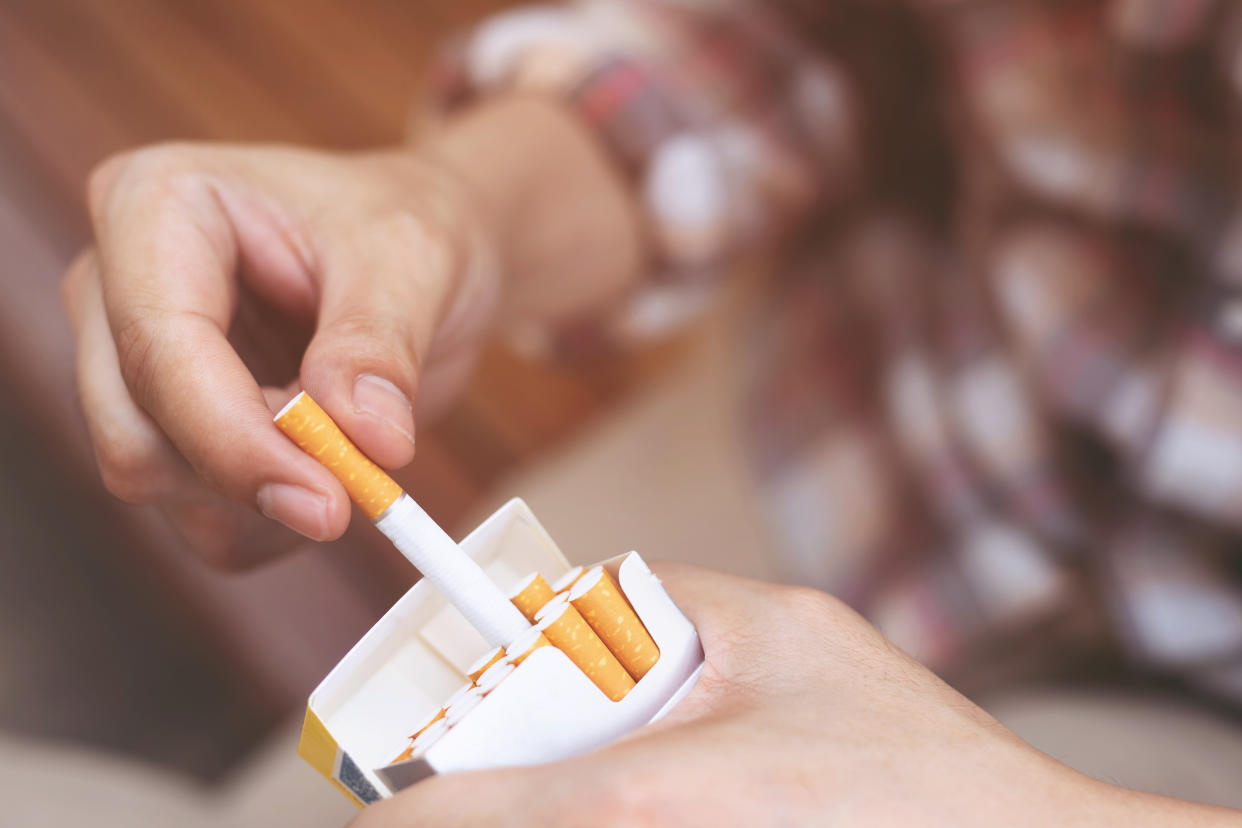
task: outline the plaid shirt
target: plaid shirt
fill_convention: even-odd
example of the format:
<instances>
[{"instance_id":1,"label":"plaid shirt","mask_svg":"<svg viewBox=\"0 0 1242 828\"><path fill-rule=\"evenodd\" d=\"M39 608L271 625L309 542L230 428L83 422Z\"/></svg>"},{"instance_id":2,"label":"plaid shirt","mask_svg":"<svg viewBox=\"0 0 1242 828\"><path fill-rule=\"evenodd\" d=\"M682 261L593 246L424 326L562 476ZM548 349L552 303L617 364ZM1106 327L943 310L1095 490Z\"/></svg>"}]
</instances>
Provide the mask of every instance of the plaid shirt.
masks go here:
<instances>
[{"instance_id":1,"label":"plaid shirt","mask_svg":"<svg viewBox=\"0 0 1242 828\"><path fill-rule=\"evenodd\" d=\"M1233 123L1242 107L1242 6L1209 0L910 0L905 9L865 3L752 5L668 0L600 0L514 11L487 21L454 47L439 71L435 102L443 109L514 89L556 95L596 131L632 184L647 223L651 276L616 317L557 332L555 345L661 335L703 309L739 254L768 245L786 266L749 330L749 440L788 574L852 600L898 643L963 682L1019 672L1126 670L1159 676L1242 703L1242 311L1242 213L1237 213Z\"/></svg>"}]
</instances>

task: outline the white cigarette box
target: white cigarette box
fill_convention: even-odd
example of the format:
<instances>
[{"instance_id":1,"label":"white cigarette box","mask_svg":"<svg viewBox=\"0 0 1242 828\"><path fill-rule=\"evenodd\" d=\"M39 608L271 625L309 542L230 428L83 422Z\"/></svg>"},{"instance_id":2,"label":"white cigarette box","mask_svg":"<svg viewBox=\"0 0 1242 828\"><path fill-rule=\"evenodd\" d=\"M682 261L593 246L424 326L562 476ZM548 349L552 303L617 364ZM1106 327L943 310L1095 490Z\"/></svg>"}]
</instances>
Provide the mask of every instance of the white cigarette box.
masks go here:
<instances>
[{"instance_id":1,"label":"white cigarette box","mask_svg":"<svg viewBox=\"0 0 1242 828\"><path fill-rule=\"evenodd\" d=\"M662 716L694 685L704 658L696 632L636 552L603 561L661 651L659 660L623 699L613 703L559 650L550 646L536 650L422 756L391 765L408 744L408 738L467 680L466 669L491 647L430 584L422 580L409 590L330 672L310 696L298 750L300 755L358 805L369 804L434 773L544 763L568 758L605 744ZM571 567L522 499L509 500L459 544L503 590L534 570L551 582Z\"/></svg>"}]
</instances>

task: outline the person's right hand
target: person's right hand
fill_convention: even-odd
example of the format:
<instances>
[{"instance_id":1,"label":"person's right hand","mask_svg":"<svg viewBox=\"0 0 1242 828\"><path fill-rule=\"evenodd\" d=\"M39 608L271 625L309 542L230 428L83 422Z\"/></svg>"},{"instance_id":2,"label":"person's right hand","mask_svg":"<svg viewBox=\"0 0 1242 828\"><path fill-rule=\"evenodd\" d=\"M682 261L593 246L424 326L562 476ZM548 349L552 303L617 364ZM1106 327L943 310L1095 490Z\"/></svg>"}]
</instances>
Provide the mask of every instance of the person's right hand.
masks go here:
<instances>
[{"instance_id":1,"label":"person's right hand","mask_svg":"<svg viewBox=\"0 0 1242 828\"><path fill-rule=\"evenodd\" d=\"M157 504L197 551L218 566L244 566L287 548L297 536L260 517L265 515L312 539L339 537L348 524L350 504L342 487L325 468L295 447L272 425L272 413L300 387L308 391L372 459L389 469L407 464L414 455L413 400L435 407L461 385L496 306L497 279L463 190L444 168L404 151L363 155L339 155L277 147L163 145L112 158L92 174L88 193L96 240L71 266L61 290L78 338L78 387L103 480L110 491L130 503Z\"/></svg>"}]
</instances>

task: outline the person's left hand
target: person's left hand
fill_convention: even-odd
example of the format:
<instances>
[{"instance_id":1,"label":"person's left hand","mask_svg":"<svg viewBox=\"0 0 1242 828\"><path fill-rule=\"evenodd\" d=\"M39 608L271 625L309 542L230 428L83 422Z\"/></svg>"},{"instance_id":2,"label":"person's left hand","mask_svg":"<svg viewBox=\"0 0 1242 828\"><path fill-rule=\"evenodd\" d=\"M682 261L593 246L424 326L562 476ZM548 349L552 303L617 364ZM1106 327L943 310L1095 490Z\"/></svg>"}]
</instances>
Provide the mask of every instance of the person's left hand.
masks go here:
<instances>
[{"instance_id":1,"label":"person's left hand","mask_svg":"<svg viewBox=\"0 0 1242 828\"><path fill-rule=\"evenodd\" d=\"M700 570L663 566L658 569L671 595L696 625L708 660L696 688L664 719L615 744L576 759L543 766L434 776L367 810L353 823L358 828L389 826L529 825L533 826L684 825L802 825L831 823L869 825L1041 825L1120 820L1128 824L1166 824L1174 814L1201 817L1221 812L1125 790L1089 779L1037 751L890 643L845 604L814 590L774 586Z\"/></svg>"}]
</instances>

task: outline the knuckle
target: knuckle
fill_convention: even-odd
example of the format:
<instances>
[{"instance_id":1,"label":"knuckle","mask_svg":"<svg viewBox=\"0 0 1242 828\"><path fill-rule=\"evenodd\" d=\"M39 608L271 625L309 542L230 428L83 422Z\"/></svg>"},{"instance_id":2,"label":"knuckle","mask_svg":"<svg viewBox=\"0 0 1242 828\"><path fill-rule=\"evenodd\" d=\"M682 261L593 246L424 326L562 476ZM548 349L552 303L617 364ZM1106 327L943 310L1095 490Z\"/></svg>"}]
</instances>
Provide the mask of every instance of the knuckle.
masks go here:
<instances>
[{"instance_id":1,"label":"knuckle","mask_svg":"<svg viewBox=\"0 0 1242 828\"><path fill-rule=\"evenodd\" d=\"M98 217L104 212L107 201L118 178L130 162L132 151L112 155L95 165L87 176L86 193L87 204L93 216Z\"/></svg>"},{"instance_id":2,"label":"knuckle","mask_svg":"<svg viewBox=\"0 0 1242 828\"><path fill-rule=\"evenodd\" d=\"M194 497L166 505L163 510L168 519L195 554L209 566L217 571L229 573L247 571L274 551L257 542L257 537L247 527L247 515L214 495Z\"/></svg>"},{"instance_id":3,"label":"knuckle","mask_svg":"<svg viewBox=\"0 0 1242 828\"><path fill-rule=\"evenodd\" d=\"M362 359L400 371L402 376L413 379L418 373L418 358L411 344L411 338L405 318L395 318L384 314L359 311L344 315L333 321L324 340L332 344L324 351L331 351L352 362Z\"/></svg>"},{"instance_id":4,"label":"knuckle","mask_svg":"<svg viewBox=\"0 0 1242 828\"><path fill-rule=\"evenodd\" d=\"M165 142L110 156L94 168L88 177L87 186L88 205L97 221L103 216L116 193L146 187L155 187L167 194L178 194L187 182L196 181L201 168L201 152L197 145L186 142Z\"/></svg>"},{"instance_id":5,"label":"knuckle","mask_svg":"<svg viewBox=\"0 0 1242 828\"><path fill-rule=\"evenodd\" d=\"M221 535L217 534L209 537L200 537L192 542L196 552L206 564L217 571L225 573L239 573L251 569L255 563L250 551L235 534Z\"/></svg>"},{"instance_id":6,"label":"knuckle","mask_svg":"<svg viewBox=\"0 0 1242 828\"><path fill-rule=\"evenodd\" d=\"M397 207L378 217L375 229L377 233L403 255L415 255L419 264L420 280L444 282L457 272L464 257L463 245L453 224L446 218L434 216L434 211L421 209L417 206Z\"/></svg>"},{"instance_id":7,"label":"knuckle","mask_svg":"<svg viewBox=\"0 0 1242 828\"><path fill-rule=\"evenodd\" d=\"M159 489L158 480L158 448L140 439L109 437L99 441L95 448L98 466L104 486L111 494L128 503L145 504L153 501Z\"/></svg>"},{"instance_id":8,"label":"knuckle","mask_svg":"<svg viewBox=\"0 0 1242 828\"><path fill-rule=\"evenodd\" d=\"M427 216L420 210L413 208L400 208L393 211L382 220L382 230L397 240L426 253L447 257L451 255L455 248L452 234L447 223Z\"/></svg>"}]
</instances>

